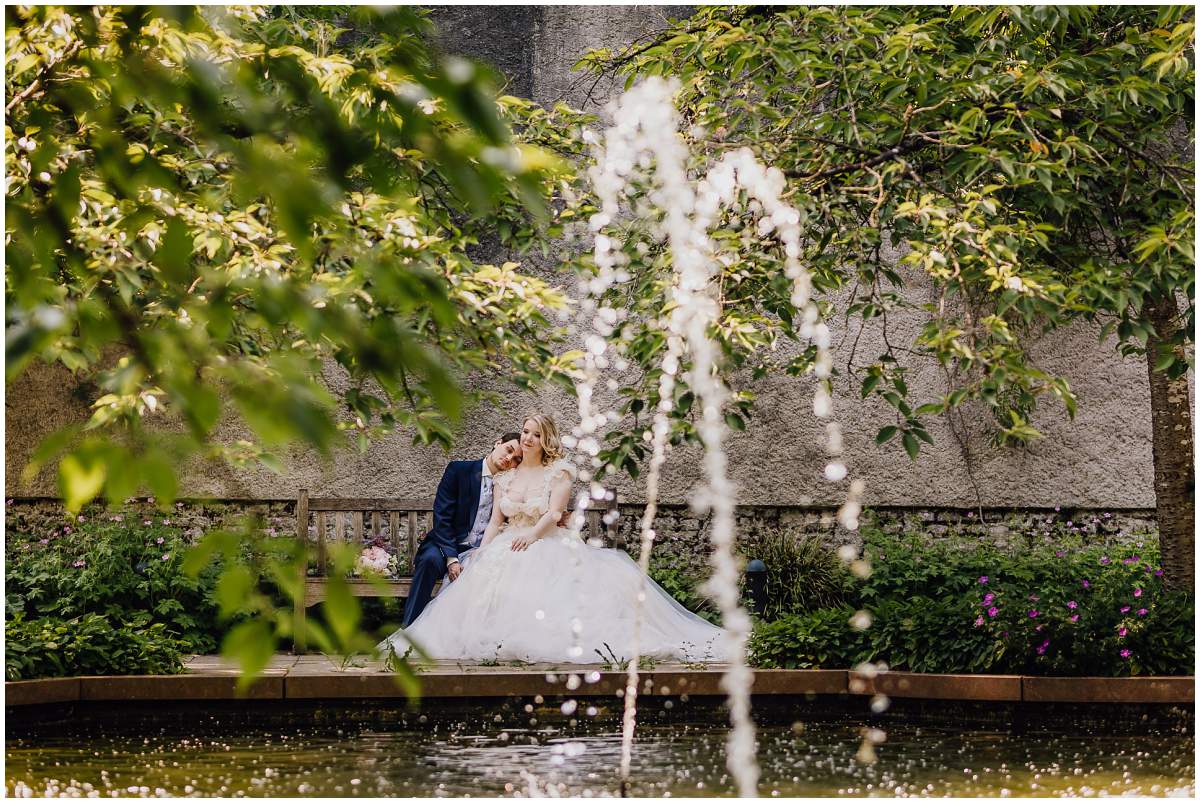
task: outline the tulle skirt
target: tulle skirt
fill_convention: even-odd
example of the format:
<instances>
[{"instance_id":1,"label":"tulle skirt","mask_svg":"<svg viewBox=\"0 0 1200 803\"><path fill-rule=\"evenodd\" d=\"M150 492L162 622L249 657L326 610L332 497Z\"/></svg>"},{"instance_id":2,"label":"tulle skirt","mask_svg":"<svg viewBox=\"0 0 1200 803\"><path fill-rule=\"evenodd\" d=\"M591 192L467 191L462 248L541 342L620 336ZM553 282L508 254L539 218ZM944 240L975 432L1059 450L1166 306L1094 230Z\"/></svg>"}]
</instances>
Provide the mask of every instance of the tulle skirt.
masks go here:
<instances>
[{"instance_id":1,"label":"tulle skirt","mask_svg":"<svg viewBox=\"0 0 1200 803\"><path fill-rule=\"evenodd\" d=\"M378 646L382 652L390 648L402 655L413 642L430 658L591 664L614 663L629 659L633 653L634 609L640 578L640 568L624 551L591 547L567 530L558 528L520 552L511 551L511 540L530 528L509 526L488 545L474 552L457 580L445 585L409 628L396 631ZM727 633L684 608L648 578L641 613L640 654L653 660L703 662L728 660L730 647Z\"/></svg>"}]
</instances>

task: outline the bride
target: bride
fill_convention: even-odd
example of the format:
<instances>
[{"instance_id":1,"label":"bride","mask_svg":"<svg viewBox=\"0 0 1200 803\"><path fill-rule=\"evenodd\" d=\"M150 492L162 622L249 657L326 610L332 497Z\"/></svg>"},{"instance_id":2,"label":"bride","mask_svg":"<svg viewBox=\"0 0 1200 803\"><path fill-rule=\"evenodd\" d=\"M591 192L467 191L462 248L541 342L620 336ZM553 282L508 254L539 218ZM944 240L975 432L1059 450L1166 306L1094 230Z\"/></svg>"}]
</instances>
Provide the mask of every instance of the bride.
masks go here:
<instances>
[{"instance_id":1,"label":"bride","mask_svg":"<svg viewBox=\"0 0 1200 803\"><path fill-rule=\"evenodd\" d=\"M520 438L522 458L519 468L499 474L495 480L496 500L479 549L473 553L458 579L445 585L410 627L394 632L378 648L403 654L411 643L433 659L504 660L565 663L597 663L629 659L633 652L634 604L641 577L640 567L623 551L591 547L570 530L556 526L569 501L575 469L565 459L555 422L548 416L536 414L525 419ZM655 583L647 578L641 613L640 654L656 660L725 661L728 649L726 632L683 608Z\"/></svg>"}]
</instances>

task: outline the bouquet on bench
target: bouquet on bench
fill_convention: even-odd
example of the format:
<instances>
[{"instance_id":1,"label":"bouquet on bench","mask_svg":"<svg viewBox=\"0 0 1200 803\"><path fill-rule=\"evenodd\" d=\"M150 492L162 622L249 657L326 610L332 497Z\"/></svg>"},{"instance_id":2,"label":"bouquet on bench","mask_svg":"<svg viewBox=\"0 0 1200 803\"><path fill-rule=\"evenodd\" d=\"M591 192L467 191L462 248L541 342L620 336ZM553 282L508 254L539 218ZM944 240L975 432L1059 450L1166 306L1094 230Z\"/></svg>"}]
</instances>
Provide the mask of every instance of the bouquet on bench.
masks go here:
<instances>
[{"instance_id":1,"label":"bouquet on bench","mask_svg":"<svg viewBox=\"0 0 1200 803\"><path fill-rule=\"evenodd\" d=\"M375 538L362 551L356 561L353 571L354 576L375 576L388 577L395 576L399 569L399 562L396 555L390 553L386 550L384 538Z\"/></svg>"}]
</instances>

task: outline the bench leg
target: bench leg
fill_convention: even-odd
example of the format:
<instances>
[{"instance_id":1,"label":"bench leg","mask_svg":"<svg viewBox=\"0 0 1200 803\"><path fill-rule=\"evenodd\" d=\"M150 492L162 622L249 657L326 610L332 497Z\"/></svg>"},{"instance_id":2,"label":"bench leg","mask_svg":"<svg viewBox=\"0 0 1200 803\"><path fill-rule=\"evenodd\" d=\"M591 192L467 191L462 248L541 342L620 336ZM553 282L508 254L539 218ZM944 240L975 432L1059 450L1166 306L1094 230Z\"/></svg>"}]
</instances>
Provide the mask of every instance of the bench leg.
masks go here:
<instances>
[{"instance_id":1,"label":"bench leg","mask_svg":"<svg viewBox=\"0 0 1200 803\"><path fill-rule=\"evenodd\" d=\"M302 563L300 583L300 595L295 604L293 620L293 654L304 654L307 650L307 637L306 618L307 608L306 567Z\"/></svg>"}]
</instances>

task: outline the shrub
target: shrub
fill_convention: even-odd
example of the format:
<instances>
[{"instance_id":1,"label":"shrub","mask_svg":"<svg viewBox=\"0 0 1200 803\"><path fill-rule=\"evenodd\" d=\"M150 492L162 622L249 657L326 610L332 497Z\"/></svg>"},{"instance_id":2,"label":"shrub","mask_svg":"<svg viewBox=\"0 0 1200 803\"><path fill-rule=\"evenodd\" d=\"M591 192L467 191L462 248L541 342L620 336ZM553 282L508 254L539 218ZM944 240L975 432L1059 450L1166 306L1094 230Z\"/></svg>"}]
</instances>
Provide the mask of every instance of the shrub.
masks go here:
<instances>
[{"instance_id":1,"label":"shrub","mask_svg":"<svg viewBox=\"0 0 1200 803\"><path fill-rule=\"evenodd\" d=\"M848 623L855 610L847 606L814 611L803 615L787 615L773 621L757 623L748 645L750 663L756 667L798 669L829 667L845 668L859 663L866 648L866 636L864 631L854 630Z\"/></svg>"},{"instance_id":2,"label":"shrub","mask_svg":"<svg viewBox=\"0 0 1200 803\"><path fill-rule=\"evenodd\" d=\"M778 621L758 624L751 641L751 657L756 666L847 668L867 660L886 662L892 669L936 673L1000 673L1115 676L1149 674L1191 674L1194 666L1194 597L1186 591L1164 591L1154 545L1085 546L1077 542L1042 545L1009 552L956 539L929 544L914 536L893 537L867 532L865 551L874 569L858 591L858 599L874 618L870 627L860 633L850 628L851 605L783 616Z\"/></svg>"},{"instance_id":3,"label":"shrub","mask_svg":"<svg viewBox=\"0 0 1200 803\"><path fill-rule=\"evenodd\" d=\"M800 614L819 609L841 606L852 597L853 578L835 552L820 537L799 535L786 529L771 530L740 547L748 559L758 558L766 565L766 599L763 618L770 621L789 614Z\"/></svg>"},{"instance_id":4,"label":"shrub","mask_svg":"<svg viewBox=\"0 0 1200 803\"><path fill-rule=\"evenodd\" d=\"M215 567L193 580L181 570L182 555L189 545L180 530L157 516L138 521L124 512L65 526L41 538L20 534L8 535L6 561L6 604L9 611L23 611L29 619L46 616L70 620L92 612L137 628L158 622L190 652L213 652L220 636L213 593L216 575Z\"/></svg>"},{"instance_id":5,"label":"shrub","mask_svg":"<svg viewBox=\"0 0 1200 803\"><path fill-rule=\"evenodd\" d=\"M105 616L90 613L67 620L54 617L40 617L27 620L22 612L15 612L6 622L6 680L17 680L29 678L111 674L172 674L181 672L183 643L171 635L162 622L136 627L124 623L114 626Z\"/></svg>"},{"instance_id":6,"label":"shrub","mask_svg":"<svg viewBox=\"0 0 1200 803\"><path fill-rule=\"evenodd\" d=\"M703 580L690 572L675 566L666 566L652 562L648 576L685 608L710 622L719 623L720 614L712 600L699 590Z\"/></svg>"}]
</instances>

